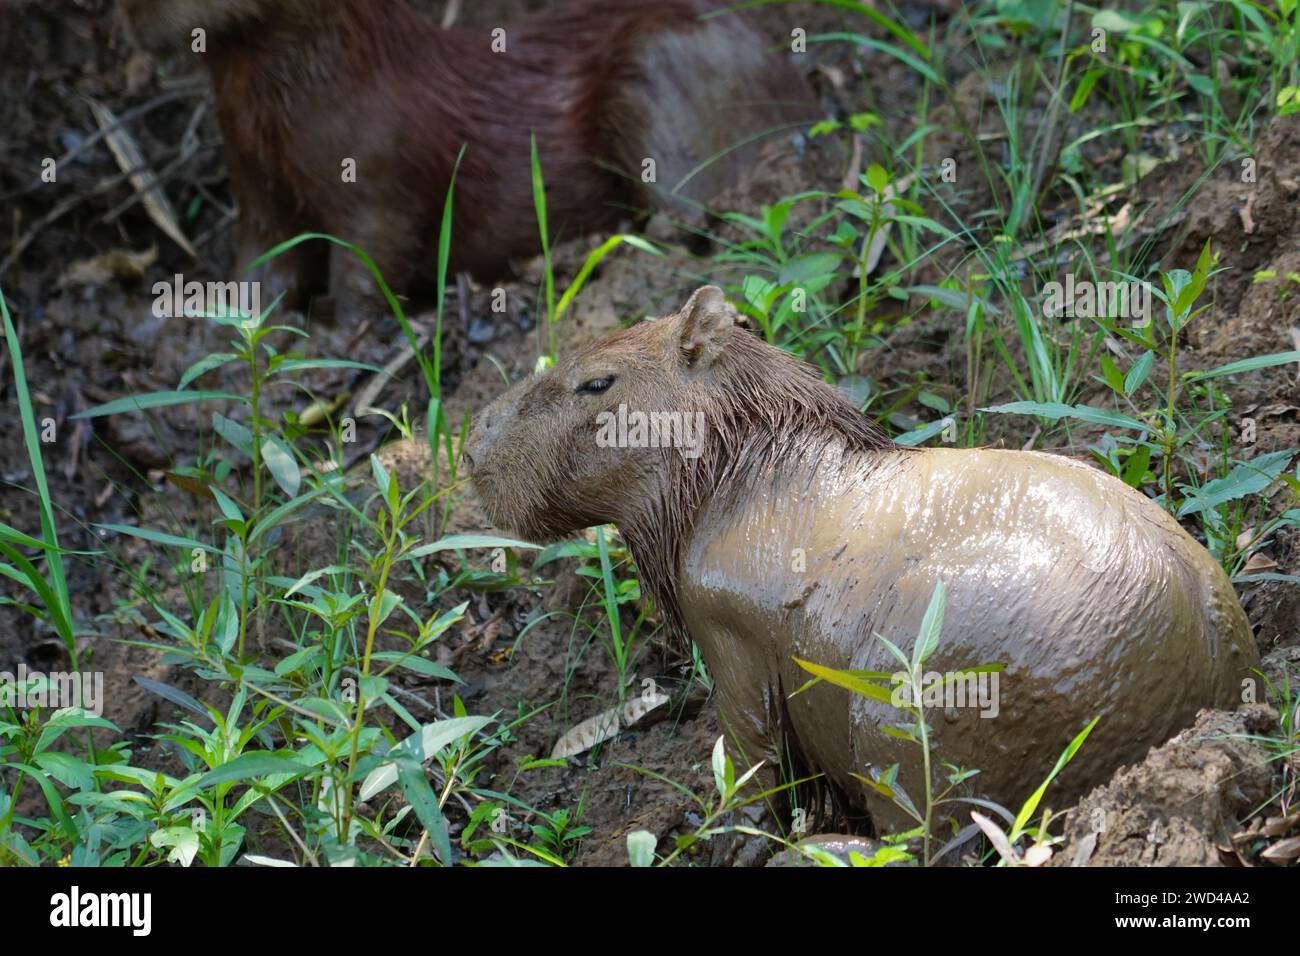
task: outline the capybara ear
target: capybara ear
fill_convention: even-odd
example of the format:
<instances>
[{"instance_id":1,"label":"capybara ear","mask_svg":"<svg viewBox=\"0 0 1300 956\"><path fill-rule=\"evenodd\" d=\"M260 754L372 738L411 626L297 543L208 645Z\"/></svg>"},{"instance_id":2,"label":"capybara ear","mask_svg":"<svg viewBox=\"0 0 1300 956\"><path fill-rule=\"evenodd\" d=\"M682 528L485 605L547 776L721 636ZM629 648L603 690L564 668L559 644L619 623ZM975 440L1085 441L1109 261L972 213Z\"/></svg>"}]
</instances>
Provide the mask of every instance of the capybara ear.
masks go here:
<instances>
[{"instance_id":1,"label":"capybara ear","mask_svg":"<svg viewBox=\"0 0 1300 956\"><path fill-rule=\"evenodd\" d=\"M677 331L679 352L687 368L702 369L711 365L723 348L726 337L737 322L737 313L720 288L711 285L702 287L694 293L679 313Z\"/></svg>"}]
</instances>

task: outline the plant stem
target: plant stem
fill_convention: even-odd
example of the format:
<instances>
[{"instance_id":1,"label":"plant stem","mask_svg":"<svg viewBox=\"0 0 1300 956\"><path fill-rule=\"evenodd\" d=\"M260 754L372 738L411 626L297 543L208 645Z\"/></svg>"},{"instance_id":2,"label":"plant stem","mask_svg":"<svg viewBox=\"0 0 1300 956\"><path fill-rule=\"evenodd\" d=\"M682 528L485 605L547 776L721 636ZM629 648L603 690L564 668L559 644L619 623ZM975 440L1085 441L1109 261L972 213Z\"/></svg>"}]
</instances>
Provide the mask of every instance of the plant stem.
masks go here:
<instances>
[{"instance_id":1,"label":"plant stem","mask_svg":"<svg viewBox=\"0 0 1300 956\"><path fill-rule=\"evenodd\" d=\"M393 561L393 556L401 526L397 516L393 514L386 540L379 579L368 617L367 634L361 669L363 678L370 676L371 661L375 637L379 622L379 614ZM359 685L356 715L350 735L351 740L346 779L351 777L359 755L359 738L364 718L365 707L367 702L364 690ZM351 820L353 790L350 783L344 790L344 804L342 824L338 837L340 841L345 841Z\"/></svg>"}]
</instances>

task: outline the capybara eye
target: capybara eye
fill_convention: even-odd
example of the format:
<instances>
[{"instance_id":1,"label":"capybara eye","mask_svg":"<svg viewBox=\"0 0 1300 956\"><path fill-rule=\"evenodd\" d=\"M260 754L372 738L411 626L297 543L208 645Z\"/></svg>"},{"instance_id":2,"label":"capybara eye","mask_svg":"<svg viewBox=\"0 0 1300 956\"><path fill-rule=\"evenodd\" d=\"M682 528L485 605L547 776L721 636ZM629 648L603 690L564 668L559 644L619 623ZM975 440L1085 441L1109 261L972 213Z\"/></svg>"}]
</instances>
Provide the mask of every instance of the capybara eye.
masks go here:
<instances>
[{"instance_id":1,"label":"capybara eye","mask_svg":"<svg viewBox=\"0 0 1300 956\"><path fill-rule=\"evenodd\" d=\"M608 376L590 380L579 386L575 391L576 394L599 394L605 391L614 383L614 376Z\"/></svg>"}]
</instances>

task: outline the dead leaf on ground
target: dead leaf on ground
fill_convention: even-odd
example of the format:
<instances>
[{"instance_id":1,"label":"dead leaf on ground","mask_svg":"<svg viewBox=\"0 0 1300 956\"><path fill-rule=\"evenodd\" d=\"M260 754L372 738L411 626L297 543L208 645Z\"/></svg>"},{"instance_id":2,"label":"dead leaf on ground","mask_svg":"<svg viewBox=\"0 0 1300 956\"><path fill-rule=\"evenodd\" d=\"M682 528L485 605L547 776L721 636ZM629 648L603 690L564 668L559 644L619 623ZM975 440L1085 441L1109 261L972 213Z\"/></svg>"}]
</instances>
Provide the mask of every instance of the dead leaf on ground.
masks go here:
<instances>
[{"instance_id":1,"label":"dead leaf on ground","mask_svg":"<svg viewBox=\"0 0 1300 956\"><path fill-rule=\"evenodd\" d=\"M126 249L114 249L94 257L77 261L67 267L58 280L59 287L104 285L116 279L140 280L157 259L159 253L155 244L139 252Z\"/></svg>"},{"instance_id":2,"label":"dead leaf on ground","mask_svg":"<svg viewBox=\"0 0 1300 956\"><path fill-rule=\"evenodd\" d=\"M1271 863L1289 863L1300 859L1300 837L1291 837L1270 846L1261 853L1261 858Z\"/></svg>"},{"instance_id":3,"label":"dead leaf on ground","mask_svg":"<svg viewBox=\"0 0 1300 956\"><path fill-rule=\"evenodd\" d=\"M1275 569L1279 567L1277 562L1265 555L1259 553L1255 553L1250 556L1243 568L1243 573L1256 573Z\"/></svg>"},{"instance_id":4,"label":"dead leaf on ground","mask_svg":"<svg viewBox=\"0 0 1300 956\"><path fill-rule=\"evenodd\" d=\"M582 753L615 736L621 729L633 726L651 712L668 703L670 698L665 694L654 692L628 700L625 704L613 707L576 725L562 735L555 745L551 754L551 759L563 759Z\"/></svg>"},{"instance_id":5,"label":"dead leaf on ground","mask_svg":"<svg viewBox=\"0 0 1300 956\"><path fill-rule=\"evenodd\" d=\"M149 165L141 148L112 111L92 98L86 97L94 118L104 134L106 143L118 164L138 193L142 194L142 201L151 220L167 235L195 260L198 255L180 228L174 209Z\"/></svg>"}]
</instances>

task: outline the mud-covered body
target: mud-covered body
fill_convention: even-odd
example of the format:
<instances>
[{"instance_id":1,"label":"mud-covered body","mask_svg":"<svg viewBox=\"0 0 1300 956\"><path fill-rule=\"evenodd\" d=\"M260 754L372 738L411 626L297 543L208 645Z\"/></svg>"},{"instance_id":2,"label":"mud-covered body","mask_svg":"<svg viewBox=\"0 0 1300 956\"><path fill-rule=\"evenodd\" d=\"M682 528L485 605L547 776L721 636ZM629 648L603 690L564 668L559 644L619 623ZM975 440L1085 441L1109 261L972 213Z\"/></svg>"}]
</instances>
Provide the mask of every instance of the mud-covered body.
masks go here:
<instances>
[{"instance_id":1,"label":"mud-covered body","mask_svg":"<svg viewBox=\"0 0 1300 956\"><path fill-rule=\"evenodd\" d=\"M827 773L841 791L862 794L874 817L898 820L894 807L851 776L902 764L901 783L915 799L921 792L917 747L883 733L881 727L908 722L905 713L826 683L782 702L809 678L793 657L834 667L896 672L901 666L873 636L877 633L910 652L937 581L945 582L947 607L939 647L924 669L939 674L1000 662L995 697L930 712L933 749L939 760L979 772L970 789L1015 809L1049 773L1064 747L1096 716L1099 724L1053 792L1056 801L1077 795L1191 723L1203 706L1233 707L1258 660L1249 625L1226 576L1208 553L1159 507L1115 478L1059 456L1016 451L939 449L826 456L802 471L764 481L702 513L683 565L681 603L687 630L699 644L719 691L719 705L747 759L779 758L782 706L805 763Z\"/></svg>"}]
</instances>

